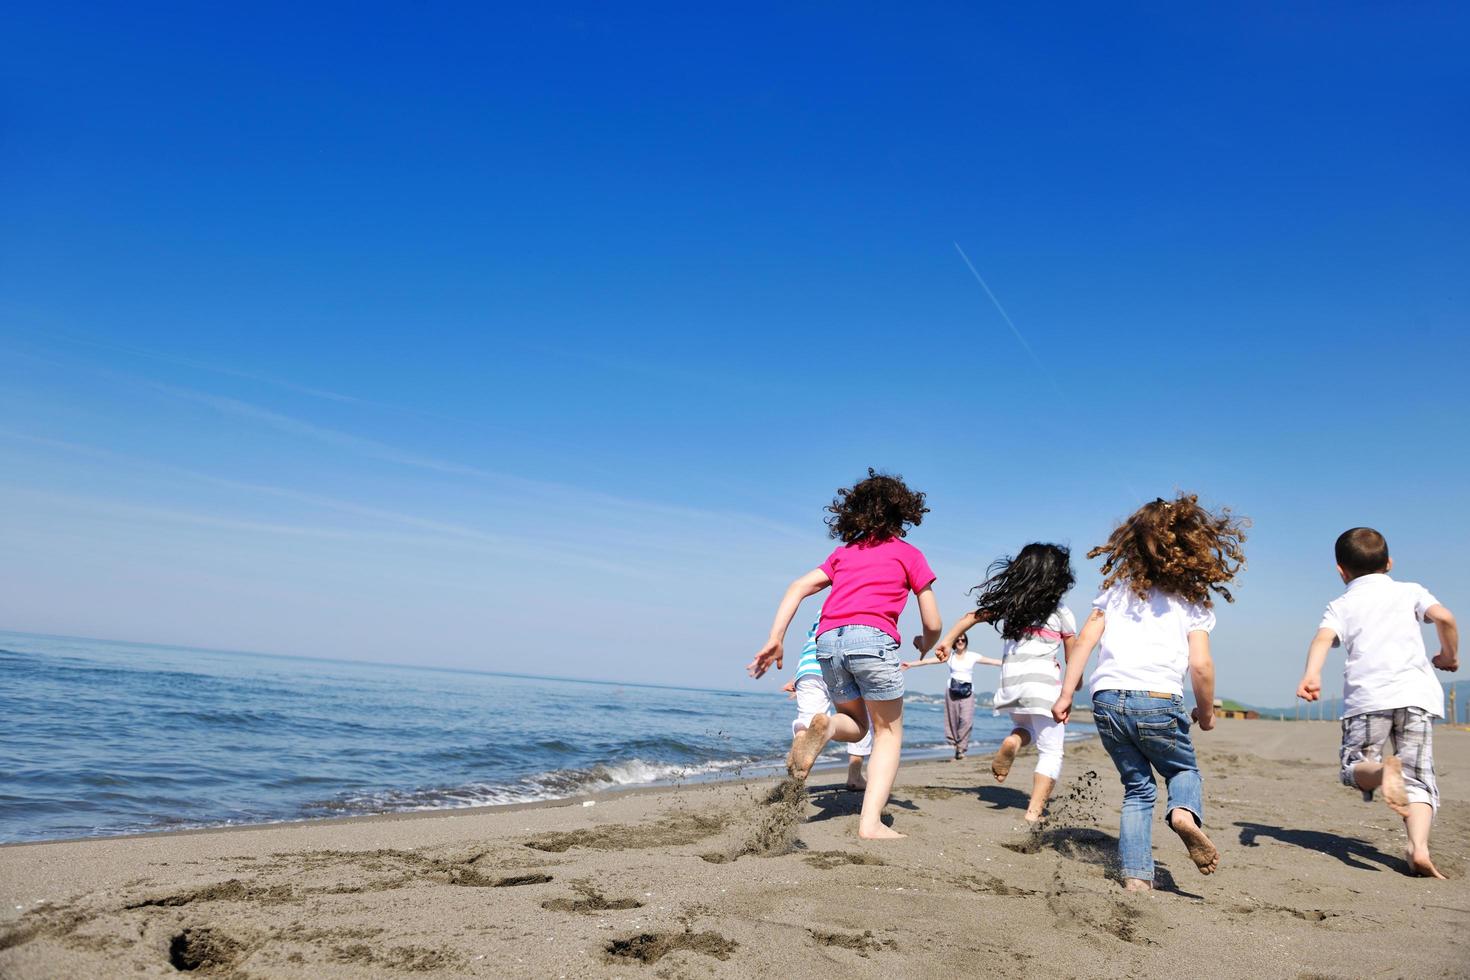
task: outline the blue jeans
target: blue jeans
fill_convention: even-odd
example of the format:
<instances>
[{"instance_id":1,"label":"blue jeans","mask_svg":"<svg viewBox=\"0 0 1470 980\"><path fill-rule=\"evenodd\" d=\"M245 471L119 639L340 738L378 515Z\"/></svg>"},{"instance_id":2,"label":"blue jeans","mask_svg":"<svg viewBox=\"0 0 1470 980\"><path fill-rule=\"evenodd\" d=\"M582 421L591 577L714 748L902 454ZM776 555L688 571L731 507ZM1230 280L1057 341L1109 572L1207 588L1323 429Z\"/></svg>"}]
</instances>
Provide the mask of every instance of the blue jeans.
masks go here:
<instances>
[{"instance_id":1,"label":"blue jeans","mask_svg":"<svg viewBox=\"0 0 1470 980\"><path fill-rule=\"evenodd\" d=\"M1092 698L1095 725L1102 743L1112 759L1120 775L1124 790L1119 839L1121 875L1152 882L1154 877L1151 834L1156 792L1154 770L1165 779L1167 788L1166 816L1180 807L1190 812L1203 827L1202 781L1189 731L1190 725L1181 696L1157 697L1142 691L1094 691Z\"/></svg>"},{"instance_id":2,"label":"blue jeans","mask_svg":"<svg viewBox=\"0 0 1470 980\"><path fill-rule=\"evenodd\" d=\"M817 637L817 658L832 701L841 703L858 699L881 701L902 698L906 689L898 653L899 643L881 629L863 625L848 625L826 630Z\"/></svg>"}]
</instances>

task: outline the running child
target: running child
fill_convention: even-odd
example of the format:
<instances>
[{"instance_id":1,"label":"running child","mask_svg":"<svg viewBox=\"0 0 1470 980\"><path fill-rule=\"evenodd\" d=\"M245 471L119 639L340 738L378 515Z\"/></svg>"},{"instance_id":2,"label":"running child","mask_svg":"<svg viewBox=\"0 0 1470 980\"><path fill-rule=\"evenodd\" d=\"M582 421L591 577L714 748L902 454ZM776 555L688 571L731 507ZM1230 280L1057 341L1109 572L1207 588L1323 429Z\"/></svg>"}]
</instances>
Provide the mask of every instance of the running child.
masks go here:
<instances>
[{"instance_id":1,"label":"running child","mask_svg":"<svg viewBox=\"0 0 1470 980\"><path fill-rule=\"evenodd\" d=\"M1348 591L1329 603L1308 652L1306 669L1296 694L1309 702L1321 698L1321 673L1330 649L1341 644L1345 650L1340 780L1360 790L1367 802L1381 786L1385 802L1403 819L1408 839L1406 858L1411 874L1444 879L1430 858L1428 836L1440 801L1433 767L1432 721L1444 717L1444 695L1432 668L1453 672L1458 669L1458 632L1454 615L1420 584L1394 581L1388 574L1393 564L1384 535L1373 529L1359 526L1341 534L1335 544L1337 570ZM1440 645L1440 654L1429 660L1419 623L1434 623ZM1393 754L1384 754L1388 741L1393 742Z\"/></svg>"},{"instance_id":2,"label":"running child","mask_svg":"<svg viewBox=\"0 0 1470 980\"><path fill-rule=\"evenodd\" d=\"M973 672L976 665L1000 666L1001 661L968 651L968 636L961 634L952 642L953 652L936 660L921 659L900 663L904 670L936 663L947 663L950 673L949 682L944 701L946 739L953 751L955 761L963 760L966 755L972 730L975 704L973 689Z\"/></svg>"},{"instance_id":3,"label":"running child","mask_svg":"<svg viewBox=\"0 0 1470 980\"><path fill-rule=\"evenodd\" d=\"M816 635L820 620L820 612L818 620L814 621L808 633L798 663L796 676L782 687L797 701L797 717L792 721L793 753L803 731L810 727L812 719L818 715L829 716L835 712L817 657ZM852 744L848 750L848 767L845 786L848 791L863 791L867 784L862 771L865 759L871 753L872 733L870 729L859 742ZM787 762L790 767L793 756L788 752Z\"/></svg>"},{"instance_id":4,"label":"running child","mask_svg":"<svg viewBox=\"0 0 1470 980\"><path fill-rule=\"evenodd\" d=\"M1006 779L1020 748L1035 743L1038 754L1025 820L1033 825L1042 820L1047 802L1061 773L1065 741L1065 723L1052 717L1052 707L1060 695L1062 670L1058 655L1071 650L1076 634L1075 617L1060 601L1075 582L1068 548L1052 544L1030 543L1013 558L1002 558L990 566L988 579L975 588L980 592L976 609L960 618L935 650L942 659L953 645L966 640L965 633L979 623L990 623L1005 639L1001 661L982 658L981 662L1001 665L1001 683L993 698L995 714L1007 711L1014 726L992 760L992 773L999 783Z\"/></svg>"},{"instance_id":5,"label":"running child","mask_svg":"<svg viewBox=\"0 0 1470 980\"><path fill-rule=\"evenodd\" d=\"M760 677L773 665L782 666L784 636L803 599L830 587L832 591L823 608L817 635L817 658L837 713L831 719L817 714L793 746L788 770L803 780L828 739L858 743L871 727L873 738L868 777L859 823L859 836L868 839L904 837L880 821L895 778L901 754L904 680L897 652L901 641L897 622L911 592L916 595L924 631L919 647L926 652L940 636L941 623L932 588L935 577L922 553L902 539L928 513L923 493L910 490L899 477L880 475L870 468L866 479L839 491L828 509L830 535L843 543L818 567L790 584L776 612L769 639L746 668L752 677Z\"/></svg>"},{"instance_id":6,"label":"running child","mask_svg":"<svg viewBox=\"0 0 1470 980\"><path fill-rule=\"evenodd\" d=\"M1061 694L1052 709L1052 718L1065 723L1092 649L1100 644L1099 663L1091 678L1093 717L1101 741L1119 772L1124 790L1119 839L1121 876L1128 891L1153 888L1152 821L1156 795L1155 771L1167 781L1166 819L1202 875L1214 872L1219 864L1218 851L1203 830L1202 780L1190 734L1190 716L1204 732L1214 728L1214 667L1208 638L1215 624L1212 592L1234 601L1227 587L1244 565L1245 522L1224 509L1216 515L1201 507L1195 494L1181 494L1171 502L1160 498L1140 508L1112 533L1106 544L1090 550L1087 557L1104 556L1102 590L1069 654ZM1191 716L1184 714L1183 677L1190 674L1196 703Z\"/></svg>"}]
</instances>

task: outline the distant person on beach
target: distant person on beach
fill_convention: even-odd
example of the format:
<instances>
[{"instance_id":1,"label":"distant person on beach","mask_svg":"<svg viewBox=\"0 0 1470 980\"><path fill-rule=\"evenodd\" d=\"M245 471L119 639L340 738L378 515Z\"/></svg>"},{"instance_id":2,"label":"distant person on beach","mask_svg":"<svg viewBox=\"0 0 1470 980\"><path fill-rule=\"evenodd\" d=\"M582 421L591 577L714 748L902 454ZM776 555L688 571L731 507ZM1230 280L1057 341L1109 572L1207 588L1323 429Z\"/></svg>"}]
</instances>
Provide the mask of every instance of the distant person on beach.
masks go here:
<instances>
[{"instance_id":1,"label":"distant person on beach","mask_svg":"<svg viewBox=\"0 0 1470 980\"><path fill-rule=\"evenodd\" d=\"M1454 615L1421 585L1389 578L1392 562L1384 536L1374 529L1358 526L1339 535L1335 547L1337 570L1348 591L1329 603L1309 648L1305 671L1296 694L1309 702L1320 699L1322 670L1330 649L1341 644L1345 649L1340 778L1343 784L1359 789L1367 802L1381 786L1385 802L1403 819L1409 843L1405 857L1413 875L1445 879L1432 862L1429 850L1430 829L1439 805L1432 750L1432 719L1444 717L1444 695L1432 668L1453 672L1458 670L1458 632ZM1434 624L1441 650L1431 661L1425 648L1420 623ZM1393 741L1392 754L1384 754L1388 742Z\"/></svg>"},{"instance_id":2,"label":"distant person on beach","mask_svg":"<svg viewBox=\"0 0 1470 980\"><path fill-rule=\"evenodd\" d=\"M900 478L869 471L866 479L839 491L827 509L830 535L844 542L819 567L795 580L788 588L776 612L769 639L746 668L752 677L761 677L772 665L782 667L784 635L804 598L832 587L823 609L817 635L817 658L837 713L833 716L815 715L793 745L788 768L793 778L804 779L828 739L858 743L871 728L874 737L858 831L863 839L904 837L881 822L901 756L904 679L900 666L898 621L910 593L916 594L924 633L917 643L924 653L939 639L942 625L932 587L935 577L921 551L903 540L909 527L919 525L927 511L924 494L909 489Z\"/></svg>"},{"instance_id":3,"label":"distant person on beach","mask_svg":"<svg viewBox=\"0 0 1470 980\"><path fill-rule=\"evenodd\" d=\"M1065 725L1052 717L1052 708L1061 692L1060 654L1070 651L1076 635L1075 619L1060 600L1075 582L1068 549L1054 544L1030 543L1013 558L1002 558L990 566L987 580L978 586L977 608L959 619L936 648L936 656L954 661L969 629L981 623L990 623L1005 639L1001 661L981 657L980 663L1001 665L1001 684L994 696L994 713L1008 711L1014 727L992 759L992 773L998 782L1006 780L1017 753L1027 744L1036 744L1038 755L1025 820L1033 825L1039 822L1061 772L1065 742Z\"/></svg>"},{"instance_id":4,"label":"distant person on beach","mask_svg":"<svg viewBox=\"0 0 1470 980\"><path fill-rule=\"evenodd\" d=\"M934 660L920 659L916 661L902 662L901 667L905 669L945 662L949 667L949 680L944 703L946 741L951 746L955 762L964 759L967 753L972 729L974 711L973 672L976 665L1000 666L1002 661L969 652L968 637L962 634L944 649L949 653Z\"/></svg>"},{"instance_id":5,"label":"distant person on beach","mask_svg":"<svg viewBox=\"0 0 1470 980\"><path fill-rule=\"evenodd\" d=\"M798 663L796 676L783 687L797 702L797 716L792 722L793 744L786 760L790 766L802 734L810 726L812 719L819 715L827 717L835 712L817 656L816 636L820 621L820 613L808 632ZM848 791L862 791L867 787L862 766L871 752L872 733L870 728L860 741L850 745L848 752L848 767L845 786Z\"/></svg>"},{"instance_id":6,"label":"distant person on beach","mask_svg":"<svg viewBox=\"0 0 1470 980\"><path fill-rule=\"evenodd\" d=\"M1215 624L1212 592L1234 601L1226 586L1244 565L1244 522L1226 509L1215 515L1199 505L1196 495L1182 494L1170 502L1160 498L1142 507L1115 529L1105 544L1089 551L1088 558L1104 556L1102 589L1069 654L1061 694L1052 709L1053 719L1065 723L1093 647L1101 645L1098 665L1091 679L1094 719L1100 740L1117 768L1124 790L1119 839L1121 875L1128 891L1153 888L1152 819L1156 796L1154 770L1165 779L1167 788L1166 819L1202 875L1212 873L1218 867L1219 853L1204 831L1202 781L1190 733L1190 717L1184 713L1183 678L1189 672L1196 703L1192 716L1204 732L1214 728L1214 668L1208 637Z\"/></svg>"}]
</instances>

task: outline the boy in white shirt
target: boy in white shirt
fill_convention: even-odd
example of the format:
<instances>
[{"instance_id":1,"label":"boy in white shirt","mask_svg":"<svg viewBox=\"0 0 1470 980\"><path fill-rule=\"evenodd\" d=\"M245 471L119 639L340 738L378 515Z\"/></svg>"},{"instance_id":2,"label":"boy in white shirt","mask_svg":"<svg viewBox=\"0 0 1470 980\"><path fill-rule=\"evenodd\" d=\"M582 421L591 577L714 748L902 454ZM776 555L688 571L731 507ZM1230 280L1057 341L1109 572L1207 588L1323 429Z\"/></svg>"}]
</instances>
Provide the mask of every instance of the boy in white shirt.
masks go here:
<instances>
[{"instance_id":1,"label":"boy in white shirt","mask_svg":"<svg viewBox=\"0 0 1470 980\"><path fill-rule=\"evenodd\" d=\"M1308 652L1307 665L1296 695L1311 702L1321 696L1321 673L1330 648L1342 644L1345 653L1340 781L1361 790L1367 801L1380 786L1386 803L1404 819L1409 844L1406 855L1411 874L1444 879L1429 857L1429 834L1439 797L1433 769L1432 719L1444 716L1444 695L1431 667L1453 672L1458 669L1458 633L1454 615L1421 585L1391 580L1392 561L1383 534L1363 526L1345 531L1336 541L1336 565L1348 591L1329 604ZM1419 623L1434 623L1442 651L1429 660ZM1389 739L1395 743L1392 756L1383 753Z\"/></svg>"}]
</instances>

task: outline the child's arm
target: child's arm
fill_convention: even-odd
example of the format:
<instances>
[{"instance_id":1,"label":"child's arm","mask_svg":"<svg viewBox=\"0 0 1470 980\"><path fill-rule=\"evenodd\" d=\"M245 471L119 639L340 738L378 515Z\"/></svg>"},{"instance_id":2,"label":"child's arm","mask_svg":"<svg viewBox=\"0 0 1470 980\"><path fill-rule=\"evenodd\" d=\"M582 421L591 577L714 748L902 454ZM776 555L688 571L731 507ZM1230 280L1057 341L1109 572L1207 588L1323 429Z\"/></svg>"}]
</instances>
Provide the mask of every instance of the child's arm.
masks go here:
<instances>
[{"instance_id":1,"label":"child's arm","mask_svg":"<svg viewBox=\"0 0 1470 980\"><path fill-rule=\"evenodd\" d=\"M778 670L783 666L783 647L785 634L801 602L806 598L828 587L832 582L826 572L819 568L807 573L791 583L778 607L768 641L761 649L746 669L750 677L759 678L767 672L773 661Z\"/></svg>"},{"instance_id":2,"label":"child's arm","mask_svg":"<svg viewBox=\"0 0 1470 980\"><path fill-rule=\"evenodd\" d=\"M1321 693L1321 678L1322 670L1331 648L1338 640L1337 634L1331 628L1323 627L1318 630L1309 647L1306 667L1296 693L1297 697L1310 702L1319 700Z\"/></svg>"},{"instance_id":3,"label":"child's arm","mask_svg":"<svg viewBox=\"0 0 1470 980\"><path fill-rule=\"evenodd\" d=\"M923 589L917 596L923 634L914 641L919 650L922 658L935 644L941 636L942 620L932 586Z\"/></svg>"},{"instance_id":4,"label":"child's arm","mask_svg":"<svg viewBox=\"0 0 1470 980\"><path fill-rule=\"evenodd\" d=\"M1209 643L1209 632L1196 629L1188 634L1189 664L1196 705L1191 714L1202 731L1211 731L1214 726L1215 671Z\"/></svg>"},{"instance_id":5,"label":"child's arm","mask_svg":"<svg viewBox=\"0 0 1470 980\"><path fill-rule=\"evenodd\" d=\"M977 664L992 666L1003 666L1003 660L981 655L977 657Z\"/></svg>"},{"instance_id":6,"label":"child's arm","mask_svg":"<svg viewBox=\"0 0 1470 980\"><path fill-rule=\"evenodd\" d=\"M1454 615L1443 605L1437 604L1430 607L1425 613L1425 619L1435 625L1441 649L1439 654L1431 660L1436 668L1450 672L1458 671L1458 634L1457 625Z\"/></svg>"},{"instance_id":7,"label":"child's arm","mask_svg":"<svg viewBox=\"0 0 1470 980\"><path fill-rule=\"evenodd\" d=\"M913 642L916 648L920 650L921 654L920 662L943 662L947 660L955 644L960 636L966 634L973 626L982 621L976 611L971 611L960 618L944 636L938 644L931 644L937 657L937 661L924 661L925 651L930 648L923 645L924 637L915 637Z\"/></svg>"},{"instance_id":8,"label":"child's arm","mask_svg":"<svg viewBox=\"0 0 1470 980\"><path fill-rule=\"evenodd\" d=\"M899 662L901 669L910 669L915 667L940 664L945 661L937 659L933 660L925 659L921 657L919 660ZM916 641L920 638L916 637Z\"/></svg>"},{"instance_id":9,"label":"child's arm","mask_svg":"<svg viewBox=\"0 0 1470 980\"><path fill-rule=\"evenodd\" d=\"M1095 608L1070 646L1064 646L1067 663L1061 694L1052 709L1052 717L1059 722L1066 722L1072 709L1073 695L1080 685L1088 661L1103 632L1105 625L1104 613Z\"/></svg>"}]
</instances>

